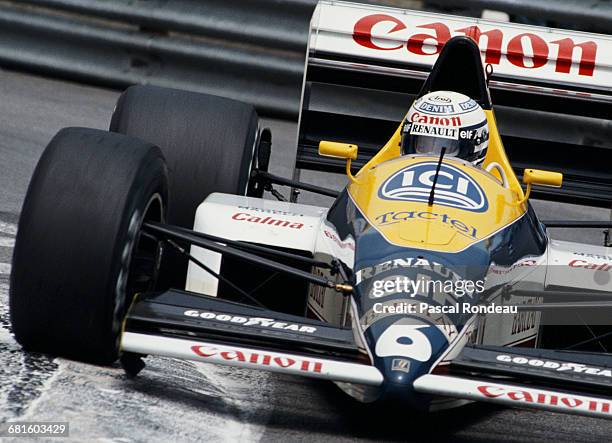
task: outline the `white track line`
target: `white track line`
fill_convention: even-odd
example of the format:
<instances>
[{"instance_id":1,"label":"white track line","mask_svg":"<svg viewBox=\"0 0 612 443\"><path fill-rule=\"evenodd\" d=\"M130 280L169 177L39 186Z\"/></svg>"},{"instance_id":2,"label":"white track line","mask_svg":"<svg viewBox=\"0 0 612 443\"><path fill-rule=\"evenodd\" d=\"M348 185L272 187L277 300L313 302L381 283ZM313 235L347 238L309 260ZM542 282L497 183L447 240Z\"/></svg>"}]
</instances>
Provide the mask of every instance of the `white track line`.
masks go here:
<instances>
[{"instance_id":1,"label":"white track line","mask_svg":"<svg viewBox=\"0 0 612 443\"><path fill-rule=\"evenodd\" d=\"M0 232L7 234L14 235L17 233L17 226L14 224L0 221Z\"/></svg>"},{"instance_id":2,"label":"white track line","mask_svg":"<svg viewBox=\"0 0 612 443\"><path fill-rule=\"evenodd\" d=\"M8 237L4 237L0 236L0 247L14 247L15 243L15 238Z\"/></svg>"},{"instance_id":3,"label":"white track line","mask_svg":"<svg viewBox=\"0 0 612 443\"><path fill-rule=\"evenodd\" d=\"M6 275L10 274L11 270L11 265L9 264L4 263L0 263L0 275L2 275L6 274Z\"/></svg>"}]
</instances>

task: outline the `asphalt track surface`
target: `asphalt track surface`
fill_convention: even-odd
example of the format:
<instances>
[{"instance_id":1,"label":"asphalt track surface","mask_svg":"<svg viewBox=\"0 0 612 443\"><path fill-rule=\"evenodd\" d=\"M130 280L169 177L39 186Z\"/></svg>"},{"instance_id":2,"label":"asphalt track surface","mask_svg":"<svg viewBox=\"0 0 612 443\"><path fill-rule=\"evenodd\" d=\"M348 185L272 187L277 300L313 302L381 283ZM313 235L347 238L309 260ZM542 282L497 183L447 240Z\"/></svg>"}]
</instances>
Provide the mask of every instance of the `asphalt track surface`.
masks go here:
<instances>
[{"instance_id":1,"label":"asphalt track surface","mask_svg":"<svg viewBox=\"0 0 612 443\"><path fill-rule=\"evenodd\" d=\"M11 257L19 211L33 169L47 142L61 128L67 126L107 127L118 92L0 70L0 423L19 421L69 421L71 441L161 442L174 441L469 441L522 441L593 442L611 441L612 429L610 421L473 404L456 410L427 415L416 414L409 410L359 405L346 397L332 383L302 378L153 357L147 358L147 366L136 379L128 379L119 367L96 367L49 356L23 353L11 336L7 304ZM273 172L288 176L294 155L295 123L264 120L273 130ZM540 218L607 219L609 212L591 208L535 202ZM555 237L600 244L602 237L600 230L554 232ZM303 174L304 179L321 185L342 186L343 178L312 174ZM325 205L329 200L304 195L303 202Z\"/></svg>"}]
</instances>

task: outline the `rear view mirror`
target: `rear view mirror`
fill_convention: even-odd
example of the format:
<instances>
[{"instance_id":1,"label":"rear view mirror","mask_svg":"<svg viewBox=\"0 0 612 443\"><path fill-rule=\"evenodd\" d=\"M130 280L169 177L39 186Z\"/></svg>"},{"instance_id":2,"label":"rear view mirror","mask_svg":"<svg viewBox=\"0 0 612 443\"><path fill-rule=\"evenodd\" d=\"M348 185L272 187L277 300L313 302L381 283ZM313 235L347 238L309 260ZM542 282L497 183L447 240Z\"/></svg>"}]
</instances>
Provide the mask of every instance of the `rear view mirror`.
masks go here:
<instances>
[{"instance_id":1,"label":"rear view mirror","mask_svg":"<svg viewBox=\"0 0 612 443\"><path fill-rule=\"evenodd\" d=\"M532 169L525 169L523 177L523 183L527 184L528 186L533 184L538 185L556 187L561 187L563 179L563 174L555 172Z\"/></svg>"},{"instance_id":2,"label":"rear view mirror","mask_svg":"<svg viewBox=\"0 0 612 443\"><path fill-rule=\"evenodd\" d=\"M319 155L343 159L346 159L346 174L353 183L358 183L358 182L351 172L351 161L357 159L358 150L358 146L353 144L344 143L328 141L320 141L319 146Z\"/></svg>"},{"instance_id":3,"label":"rear view mirror","mask_svg":"<svg viewBox=\"0 0 612 443\"><path fill-rule=\"evenodd\" d=\"M320 141L319 146L319 155L350 160L357 160L358 145L337 142L327 141Z\"/></svg>"},{"instance_id":4,"label":"rear view mirror","mask_svg":"<svg viewBox=\"0 0 612 443\"><path fill-rule=\"evenodd\" d=\"M520 204L524 203L530 196L532 185L537 185L555 187L561 187L563 179L563 174L555 172L532 169L524 169L523 181L527 186L524 198L517 203Z\"/></svg>"}]
</instances>

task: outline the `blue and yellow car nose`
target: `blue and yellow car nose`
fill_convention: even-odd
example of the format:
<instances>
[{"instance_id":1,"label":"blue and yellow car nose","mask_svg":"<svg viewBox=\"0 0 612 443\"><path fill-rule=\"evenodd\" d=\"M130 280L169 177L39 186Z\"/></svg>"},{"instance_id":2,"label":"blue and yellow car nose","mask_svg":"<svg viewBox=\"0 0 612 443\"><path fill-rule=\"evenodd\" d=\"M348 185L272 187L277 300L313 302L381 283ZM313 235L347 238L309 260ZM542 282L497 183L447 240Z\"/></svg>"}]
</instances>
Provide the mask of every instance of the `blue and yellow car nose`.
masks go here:
<instances>
[{"instance_id":1,"label":"blue and yellow car nose","mask_svg":"<svg viewBox=\"0 0 612 443\"><path fill-rule=\"evenodd\" d=\"M367 328L365 333L370 346L375 365L380 370L384 377L383 396L396 398L405 401L414 401L418 396L418 402L422 401L421 395L415 394L412 387L414 380L422 375L426 374L447 348L449 343L445 335L439 327L429 323L422 319L405 314L392 314L378 321ZM395 309L402 309L399 304Z\"/></svg>"}]
</instances>

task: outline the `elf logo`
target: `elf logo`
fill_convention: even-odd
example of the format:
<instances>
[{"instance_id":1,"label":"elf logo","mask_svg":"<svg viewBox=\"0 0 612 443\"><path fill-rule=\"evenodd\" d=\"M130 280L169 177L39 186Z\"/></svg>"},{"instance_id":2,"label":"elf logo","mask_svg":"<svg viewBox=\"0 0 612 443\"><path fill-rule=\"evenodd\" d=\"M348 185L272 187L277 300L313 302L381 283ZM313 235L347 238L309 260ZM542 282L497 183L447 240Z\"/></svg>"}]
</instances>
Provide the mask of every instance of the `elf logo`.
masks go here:
<instances>
[{"instance_id":1,"label":"elf logo","mask_svg":"<svg viewBox=\"0 0 612 443\"><path fill-rule=\"evenodd\" d=\"M434 204L446 206L476 212L485 212L488 208L488 203L485 194L477 182L468 175L456 167L442 163L435 188ZM379 191L379 197L383 199L418 202L428 202L436 172L437 162L421 162L402 169L391 176L384 182Z\"/></svg>"}]
</instances>

